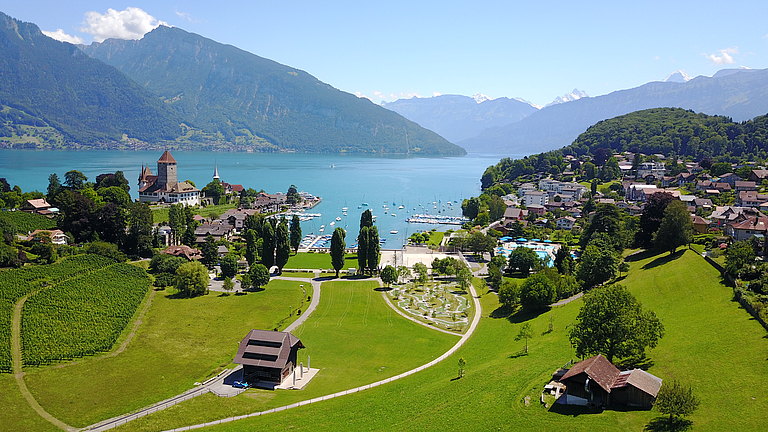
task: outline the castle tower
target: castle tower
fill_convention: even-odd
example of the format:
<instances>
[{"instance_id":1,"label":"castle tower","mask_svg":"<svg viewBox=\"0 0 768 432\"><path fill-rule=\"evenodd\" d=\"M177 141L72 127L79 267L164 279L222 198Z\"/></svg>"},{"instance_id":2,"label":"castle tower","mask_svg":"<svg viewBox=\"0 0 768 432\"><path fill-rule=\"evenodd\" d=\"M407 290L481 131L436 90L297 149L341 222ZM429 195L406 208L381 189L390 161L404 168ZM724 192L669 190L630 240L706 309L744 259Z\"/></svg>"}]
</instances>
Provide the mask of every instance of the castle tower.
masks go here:
<instances>
[{"instance_id":1,"label":"castle tower","mask_svg":"<svg viewBox=\"0 0 768 432\"><path fill-rule=\"evenodd\" d=\"M149 181L149 176L153 175L149 166L142 164L142 168L138 179L138 185L140 189L147 185Z\"/></svg>"},{"instance_id":2,"label":"castle tower","mask_svg":"<svg viewBox=\"0 0 768 432\"><path fill-rule=\"evenodd\" d=\"M177 169L177 162L170 153L170 152L166 150L157 162L158 170L158 177L157 184L162 189L166 189L166 186L178 184Z\"/></svg>"}]
</instances>

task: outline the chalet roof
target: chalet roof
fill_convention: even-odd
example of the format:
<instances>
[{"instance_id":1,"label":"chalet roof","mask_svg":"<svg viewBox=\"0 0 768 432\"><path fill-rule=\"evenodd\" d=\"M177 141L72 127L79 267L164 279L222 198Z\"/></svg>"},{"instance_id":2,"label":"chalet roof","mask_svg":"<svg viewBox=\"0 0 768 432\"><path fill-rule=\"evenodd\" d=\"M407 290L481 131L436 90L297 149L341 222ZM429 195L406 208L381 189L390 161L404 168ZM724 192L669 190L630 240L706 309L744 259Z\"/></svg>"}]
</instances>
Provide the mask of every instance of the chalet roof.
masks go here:
<instances>
[{"instance_id":1,"label":"chalet roof","mask_svg":"<svg viewBox=\"0 0 768 432\"><path fill-rule=\"evenodd\" d=\"M752 217L737 223L731 225L734 230L742 230L761 231L768 232L768 217L762 216L760 217Z\"/></svg>"},{"instance_id":2,"label":"chalet roof","mask_svg":"<svg viewBox=\"0 0 768 432\"><path fill-rule=\"evenodd\" d=\"M508 207L505 211L503 217L505 218L509 218L518 219L526 216L528 212L525 210L515 207Z\"/></svg>"},{"instance_id":3,"label":"chalet roof","mask_svg":"<svg viewBox=\"0 0 768 432\"><path fill-rule=\"evenodd\" d=\"M304 348L302 342L295 336L288 332L284 332L260 330L252 330L241 342L233 362L239 364L281 369L285 367L288 362L292 347Z\"/></svg>"},{"instance_id":4,"label":"chalet roof","mask_svg":"<svg viewBox=\"0 0 768 432\"><path fill-rule=\"evenodd\" d=\"M43 198L39 198L41 199L31 199L26 201L25 206L31 207L35 209L46 209L51 207L51 205Z\"/></svg>"},{"instance_id":5,"label":"chalet roof","mask_svg":"<svg viewBox=\"0 0 768 432\"><path fill-rule=\"evenodd\" d=\"M748 187L753 188L757 186L755 181L737 181L736 180L735 185L737 188L742 187Z\"/></svg>"},{"instance_id":6,"label":"chalet roof","mask_svg":"<svg viewBox=\"0 0 768 432\"><path fill-rule=\"evenodd\" d=\"M641 369L633 369L633 370L621 372L611 387L612 389L621 388L630 385L654 397L657 396L662 384L662 380L659 378Z\"/></svg>"},{"instance_id":7,"label":"chalet roof","mask_svg":"<svg viewBox=\"0 0 768 432\"><path fill-rule=\"evenodd\" d=\"M611 387L620 373L618 369L602 355L598 355L574 364L571 368L559 381L563 381L580 374L585 373L605 391L610 393Z\"/></svg>"},{"instance_id":8,"label":"chalet roof","mask_svg":"<svg viewBox=\"0 0 768 432\"><path fill-rule=\"evenodd\" d=\"M700 216L696 215L692 215L692 223L695 225L709 225L710 221L707 220Z\"/></svg>"},{"instance_id":9,"label":"chalet roof","mask_svg":"<svg viewBox=\"0 0 768 432\"><path fill-rule=\"evenodd\" d=\"M167 149L161 156L159 160L158 159L158 163L171 163L176 164L177 162L175 159Z\"/></svg>"},{"instance_id":10,"label":"chalet roof","mask_svg":"<svg viewBox=\"0 0 768 432\"><path fill-rule=\"evenodd\" d=\"M31 232L30 232L26 240L30 241L34 240L36 235L40 233L48 233L48 237L52 239L58 236L63 236L67 238L69 237L61 230L57 229L44 230L46 229L37 229Z\"/></svg>"},{"instance_id":11,"label":"chalet roof","mask_svg":"<svg viewBox=\"0 0 768 432\"><path fill-rule=\"evenodd\" d=\"M202 224L195 228L195 236L205 236L209 235L216 236L222 236L226 235L232 231L233 227L231 225L224 223L225 224L218 223L216 224Z\"/></svg>"},{"instance_id":12,"label":"chalet roof","mask_svg":"<svg viewBox=\"0 0 768 432\"><path fill-rule=\"evenodd\" d=\"M756 178L763 179L768 178L768 170L758 169L754 169L753 171L752 169L752 173Z\"/></svg>"},{"instance_id":13,"label":"chalet roof","mask_svg":"<svg viewBox=\"0 0 768 432\"><path fill-rule=\"evenodd\" d=\"M162 251L162 253L171 255L176 256L182 256L188 259L188 260L199 259L203 256L200 250L184 245L174 245L169 247Z\"/></svg>"}]
</instances>

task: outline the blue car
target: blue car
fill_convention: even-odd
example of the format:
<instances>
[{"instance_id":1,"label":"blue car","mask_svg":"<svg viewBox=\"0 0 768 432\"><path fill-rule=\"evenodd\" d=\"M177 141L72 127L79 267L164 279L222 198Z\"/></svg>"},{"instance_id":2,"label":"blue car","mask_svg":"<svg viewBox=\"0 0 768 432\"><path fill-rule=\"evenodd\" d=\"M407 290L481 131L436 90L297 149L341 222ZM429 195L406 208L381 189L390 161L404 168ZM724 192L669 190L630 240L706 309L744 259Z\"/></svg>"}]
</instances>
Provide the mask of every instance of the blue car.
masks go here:
<instances>
[{"instance_id":1,"label":"blue car","mask_svg":"<svg viewBox=\"0 0 768 432\"><path fill-rule=\"evenodd\" d=\"M248 382L238 381L234 381L233 385L231 385L235 388L241 388L246 389L250 387L250 384L246 383Z\"/></svg>"}]
</instances>

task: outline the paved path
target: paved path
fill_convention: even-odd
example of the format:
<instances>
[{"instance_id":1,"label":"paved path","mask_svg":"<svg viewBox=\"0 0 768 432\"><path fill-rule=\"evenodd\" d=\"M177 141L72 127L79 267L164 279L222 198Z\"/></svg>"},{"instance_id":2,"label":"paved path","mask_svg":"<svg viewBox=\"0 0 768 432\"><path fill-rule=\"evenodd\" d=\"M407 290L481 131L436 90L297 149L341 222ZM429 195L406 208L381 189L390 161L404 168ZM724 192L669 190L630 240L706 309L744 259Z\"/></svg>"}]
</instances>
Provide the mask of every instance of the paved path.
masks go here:
<instances>
[{"instance_id":1,"label":"paved path","mask_svg":"<svg viewBox=\"0 0 768 432\"><path fill-rule=\"evenodd\" d=\"M173 429L167 432L185 431L202 428L235 421L247 418L260 416L327 400L359 392L398 380L424 370L444 360L456 352L471 336L474 332L480 320L482 313L482 309L475 290L471 285L470 292L474 302L476 312L470 325L467 331L457 342L453 347L437 358L425 364L395 376L366 385L311 399L271 409L238 416L221 419L210 422Z\"/></svg>"},{"instance_id":2,"label":"paved path","mask_svg":"<svg viewBox=\"0 0 768 432\"><path fill-rule=\"evenodd\" d=\"M28 297L37 293L35 291L19 299L14 306L11 324L11 338L12 372L21 393L27 402L36 412L40 416L62 430L71 431L77 431L74 427L68 425L47 412L35 399L27 387L24 378L21 342L21 324L23 307Z\"/></svg>"},{"instance_id":3,"label":"paved path","mask_svg":"<svg viewBox=\"0 0 768 432\"><path fill-rule=\"evenodd\" d=\"M192 398L206 393L210 391L218 395L229 396L233 396L239 393L226 391L225 387L232 387L224 385L224 380L230 375L237 372L242 367L240 366L230 369L224 370L214 377L208 380L201 385L181 394L157 403L133 413L121 415L95 424L83 429L93 431L104 431L124 424L142 417L167 408ZM318 306L320 298L320 288L321 282L313 279L305 278L295 278L288 276L276 276L271 279L276 279L307 282L313 286L313 294L310 304L300 317L283 330L286 331L292 331L304 322ZM315 274L319 274L319 270Z\"/></svg>"},{"instance_id":4,"label":"paved path","mask_svg":"<svg viewBox=\"0 0 768 432\"><path fill-rule=\"evenodd\" d=\"M550 305L550 307L561 306L569 303L582 297L584 295L583 291L578 293L570 297L559 301Z\"/></svg>"}]
</instances>

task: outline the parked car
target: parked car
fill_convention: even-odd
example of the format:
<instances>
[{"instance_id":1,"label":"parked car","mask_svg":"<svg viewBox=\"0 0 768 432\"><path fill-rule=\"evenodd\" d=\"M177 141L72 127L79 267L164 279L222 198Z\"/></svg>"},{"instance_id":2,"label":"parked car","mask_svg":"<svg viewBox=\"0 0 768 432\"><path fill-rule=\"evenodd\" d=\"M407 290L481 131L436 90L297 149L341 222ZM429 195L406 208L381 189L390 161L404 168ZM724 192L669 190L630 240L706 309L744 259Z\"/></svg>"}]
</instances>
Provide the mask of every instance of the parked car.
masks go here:
<instances>
[{"instance_id":1,"label":"parked car","mask_svg":"<svg viewBox=\"0 0 768 432\"><path fill-rule=\"evenodd\" d=\"M233 386L235 388L241 388L246 389L250 387L250 384L246 382L242 381L234 381Z\"/></svg>"}]
</instances>

